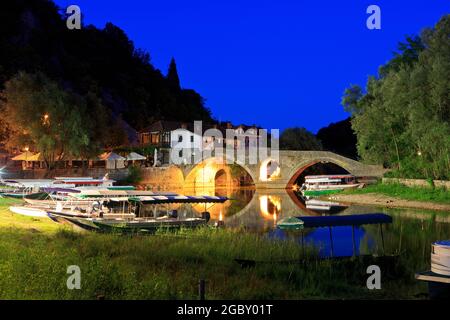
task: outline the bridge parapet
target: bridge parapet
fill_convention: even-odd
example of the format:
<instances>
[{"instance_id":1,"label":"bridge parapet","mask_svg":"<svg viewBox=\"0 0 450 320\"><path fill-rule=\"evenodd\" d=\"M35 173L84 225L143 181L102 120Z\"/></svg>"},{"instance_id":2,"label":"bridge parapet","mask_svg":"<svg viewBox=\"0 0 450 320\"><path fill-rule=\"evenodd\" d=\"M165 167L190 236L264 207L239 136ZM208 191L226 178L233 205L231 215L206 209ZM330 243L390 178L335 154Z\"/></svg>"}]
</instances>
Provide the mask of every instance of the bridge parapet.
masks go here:
<instances>
[{"instance_id":1,"label":"bridge parapet","mask_svg":"<svg viewBox=\"0 0 450 320\"><path fill-rule=\"evenodd\" d=\"M235 163L245 169L252 178L255 184L256 188L272 188L270 189L290 188L302 171L313 164L320 163L333 163L341 167L350 173L357 176L374 177L380 177L387 171L382 166L374 165L368 165L352 159L327 151L300 151L280 150L278 157L269 157L262 159L258 159L257 164L249 164L247 156L245 163ZM269 160L274 160L278 161L279 171L278 175L268 180L261 177L261 167L268 164ZM218 158L213 157L206 159L200 163L180 166L186 179L194 170L198 170L210 163L214 163ZM234 161L227 161L225 154L222 160L223 165Z\"/></svg>"}]
</instances>

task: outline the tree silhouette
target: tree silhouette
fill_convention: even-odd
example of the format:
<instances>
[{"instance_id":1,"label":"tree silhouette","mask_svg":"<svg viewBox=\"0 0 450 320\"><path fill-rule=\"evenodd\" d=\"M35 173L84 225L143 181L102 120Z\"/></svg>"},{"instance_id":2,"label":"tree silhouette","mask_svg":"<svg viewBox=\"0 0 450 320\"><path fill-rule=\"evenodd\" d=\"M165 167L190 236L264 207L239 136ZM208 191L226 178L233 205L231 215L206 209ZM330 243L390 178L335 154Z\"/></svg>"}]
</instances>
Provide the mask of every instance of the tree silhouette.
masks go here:
<instances>
[{"instance_id":1,"label":"tree silhouette","mask_svg":"<svg viewBox=\"0 0 450 320\"><path fill-rule=\"evenodd\" d=\"M179 77L178 74L176 63L174 58L172 57L169 67L167 75L167 79L169 87L175 92L179 92L181 90Z\"/></svg>"}]
</instances>

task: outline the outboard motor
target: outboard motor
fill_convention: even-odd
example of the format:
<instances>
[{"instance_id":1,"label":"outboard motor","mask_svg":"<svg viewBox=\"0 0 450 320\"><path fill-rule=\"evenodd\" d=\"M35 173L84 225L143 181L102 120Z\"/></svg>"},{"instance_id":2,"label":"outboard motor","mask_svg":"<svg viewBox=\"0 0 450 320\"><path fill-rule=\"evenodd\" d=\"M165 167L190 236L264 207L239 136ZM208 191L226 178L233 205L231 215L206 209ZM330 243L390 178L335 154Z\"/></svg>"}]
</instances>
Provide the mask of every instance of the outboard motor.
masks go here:
<instances>
[{"instance_id":1,"label":"outboard motor","mask_svg":"<svg viewBox=\"0 0 450 320\"><path fill-rule=\"evenodd\" d=\"M206 211L201 213L201 218L205 220L207 221L205 222L209 222L210 218L210 213Z\"/></svg>"}]
</instances>

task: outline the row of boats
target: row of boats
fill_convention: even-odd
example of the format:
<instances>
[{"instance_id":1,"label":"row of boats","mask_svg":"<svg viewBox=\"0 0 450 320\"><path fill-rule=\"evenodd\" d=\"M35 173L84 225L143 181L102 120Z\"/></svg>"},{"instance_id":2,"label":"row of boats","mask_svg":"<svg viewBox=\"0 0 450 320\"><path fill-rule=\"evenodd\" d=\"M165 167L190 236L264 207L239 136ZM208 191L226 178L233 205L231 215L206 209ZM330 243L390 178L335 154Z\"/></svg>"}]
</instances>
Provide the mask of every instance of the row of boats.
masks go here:
<instances>
[{"instance_id":1,"label":"row of boats","mask_svg":"<svg viewBox=\"0 0 450 320\"><path fill-rule=\"evenodd\" d=\"M96 179L87 177L83 178L57 178L50 180L25 180L1 181L0 196L24 199L24 204L11 206L10 210L15 213L35 217L47 217L58 223L68 223L86 230L105 232L120 232L124 233L147 232L153 232L161 228L170 229L185 227L195 227L206 224L210 217L207 208L215 204L225 202L229 198L216 196L188 196L175 193L165 192L139 191L132 186L113 186L114 181L106 178ZM204 204L205 209L201 217L193 216L179 216L178 211L171 209L172 204Z\"/></svg>"}]
</instances>

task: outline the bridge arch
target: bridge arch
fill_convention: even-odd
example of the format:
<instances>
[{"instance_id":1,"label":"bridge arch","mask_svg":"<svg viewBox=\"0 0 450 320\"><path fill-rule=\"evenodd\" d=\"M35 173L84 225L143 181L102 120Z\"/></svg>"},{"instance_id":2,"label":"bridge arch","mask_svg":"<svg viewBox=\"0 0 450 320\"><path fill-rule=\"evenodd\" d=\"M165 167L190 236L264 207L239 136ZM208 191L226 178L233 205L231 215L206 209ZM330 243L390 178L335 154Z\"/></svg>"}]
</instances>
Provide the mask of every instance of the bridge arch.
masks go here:
<instances>
[{"instance_id":1,"label":"bridge arch","mask_svg":"<svg viewBox=\"0 0 450 320\"><path fill-rule=\"evenodd\" d=\"M318 158L306 161L302 161L288 171L287 178L289 179L286 188L291 189L301 174L307 169L317 164L323 163L324 164L329 163L336 165L345 170L352 175L352 169L350 165L344 162L333 159L327 157L325 158Z\"/></svg>"},{"instance_id":2,"label":"bridge arch","mask_svg":"<svg viewBox=\"0 0 450 320\"><path fill-rule=\"evenodd\" d=\"M259 181L265 182L266 181L270 181L279 177L280 175L281 169L279 161L270 157L261 162L261 163L259 167Z\"/></svg>"},{"instance_id":3,"label":"bridge arch","mask_svg":"<svg viewBox=\"0 0 450 320\"><path fill-rule=\"evenodd\" d=\"M221 186L226 187L232 187L232 182L233 174L231 166L236 165L242 168L251 178L254 184L257 181L252 171L247 166L240 164L235 163L233 164L229 164L224 161L219 161L220 159L213 157L204 160L194 166L186 175L184 183L184 187L191 188L201 187L199 188L207 187L209 188L216 187L216 181L220 175L223 182L223 176L225 176L226 181L225 185L222 181Z\"/></svg>"}]
</instances>

